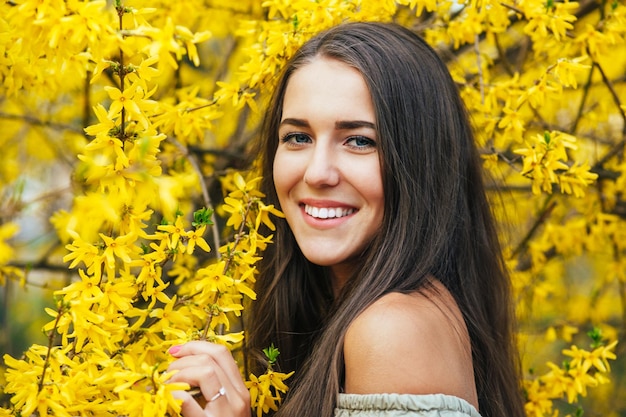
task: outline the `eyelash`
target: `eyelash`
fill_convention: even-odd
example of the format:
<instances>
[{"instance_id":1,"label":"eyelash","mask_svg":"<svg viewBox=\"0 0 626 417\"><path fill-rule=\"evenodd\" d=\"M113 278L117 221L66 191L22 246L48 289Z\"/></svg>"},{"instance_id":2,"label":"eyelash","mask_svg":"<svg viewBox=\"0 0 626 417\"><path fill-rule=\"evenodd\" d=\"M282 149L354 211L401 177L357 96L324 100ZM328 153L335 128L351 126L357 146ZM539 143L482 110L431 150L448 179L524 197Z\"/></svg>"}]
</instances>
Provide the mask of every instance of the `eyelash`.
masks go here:
<instances>
[{"instance_id":1,"label":"eyelash","mask_svg":"<svg viewBox=\"0 0 626 417\"><path fill-rule=\"evenodd\" d=\"M284 135L280 138L280 142L283 143L290 143L293 145L299 145L300 143L291 142L293 141L291 140L298 136L303 136L310 140L310 137L304 133L296 132L291 132Z\"/></svg>"},{"instance_id":2,"label":"eyelash","mask_svg":"<svg viewBox=\"0 0 626 417\"><path fill-rule=\"evenodd\" d=\"M344 143L350 148L356 150L360 150L372 148L377 148L377 143L373 140L364 136L358 135L347 137ZM281 143L291 144L293 146L301 146L303 142L292 142L292 139L299 137L306 137L310 142L310 136L304 133L296 132L292 132L284 135L279 139ZM350 143L356 140L364 140L367 144L363 146L357 146Z\"/></svg>"},{"instance_id":3,"label":"eyelash","mask_svg":"<svg viewBox=\"0 0 626 417\"><path fill-rule=\"evenodd\" d=\"M356 135L358 136L352 136L346 139L346 142L351 148L356 149L361 149L376 148L377 145L375 141L371 139L364 136ZM356 140L363 140L367 143L365 146L361 146L349 145L350 141L351 142Z\"/></svg>"}]
</instances>

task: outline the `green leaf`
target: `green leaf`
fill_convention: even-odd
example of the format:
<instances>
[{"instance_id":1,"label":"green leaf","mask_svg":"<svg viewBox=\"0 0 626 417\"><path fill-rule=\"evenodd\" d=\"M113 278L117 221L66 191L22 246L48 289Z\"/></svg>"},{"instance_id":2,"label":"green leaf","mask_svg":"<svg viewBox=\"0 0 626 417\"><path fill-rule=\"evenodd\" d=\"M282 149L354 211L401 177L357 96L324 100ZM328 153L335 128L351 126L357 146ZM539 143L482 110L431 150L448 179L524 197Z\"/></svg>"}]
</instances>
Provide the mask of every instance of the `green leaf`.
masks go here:
<instances>
[{"instance_id":1,"label":"green leaf","mask_svg":"<svg viewBox=\"0 0 626 417\"><path fill-rule=\"evenodd\" d=\"M194 212L192 226L196 228L200 227L204 225L212 225L213 223L211 219L213 214L213 210L209 208L202 208Z\"/></svg>"},{"instance_id":2,"label":"green leaf","mask_svg":"<svg viewBox=\"0 0 626 417\"><path fill-rule=\"evenodd\" d=\"M592 342L591 344L591 348L595 349L603 345L603 338L601 329L595 326L592 330L587 333L587 335L591 338Z\"/></svg>"},{"instance_id":3,"label":"green leaf","mask_svg":"<svg viewBox=\"0 0 626 417\"><path fill-rule=\"evenodd\" d=\"M263 349L263 353L265 354L269 361L270 365L275 363L280 353L279 351L272 343L270 347Z\"/></svg>"}]
</instances>

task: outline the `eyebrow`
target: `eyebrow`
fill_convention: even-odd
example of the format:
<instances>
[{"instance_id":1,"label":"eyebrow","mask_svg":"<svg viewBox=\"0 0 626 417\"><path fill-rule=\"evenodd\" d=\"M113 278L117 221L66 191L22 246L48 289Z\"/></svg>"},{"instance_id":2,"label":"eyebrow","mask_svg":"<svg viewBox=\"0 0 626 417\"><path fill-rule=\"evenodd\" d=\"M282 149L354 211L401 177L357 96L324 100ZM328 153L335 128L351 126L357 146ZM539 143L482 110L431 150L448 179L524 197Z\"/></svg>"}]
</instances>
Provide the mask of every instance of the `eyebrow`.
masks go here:
<instances>
[{"instance_id":1,"label":"eyebrow","mask_svg":"<svg viewBox=\"0 0 626 417\"><path fill-rule=\"evenodd\" d=\"M335 122L335 128L338 130L348 130L362 128L369 128L375 130L375 124L369 121L353 120L349 121L339 121ZM281 121L280 125L290 125L298 127L310 127L309 123L303 119L291 118L287 118Z\"/></svg>"}]
</instances>

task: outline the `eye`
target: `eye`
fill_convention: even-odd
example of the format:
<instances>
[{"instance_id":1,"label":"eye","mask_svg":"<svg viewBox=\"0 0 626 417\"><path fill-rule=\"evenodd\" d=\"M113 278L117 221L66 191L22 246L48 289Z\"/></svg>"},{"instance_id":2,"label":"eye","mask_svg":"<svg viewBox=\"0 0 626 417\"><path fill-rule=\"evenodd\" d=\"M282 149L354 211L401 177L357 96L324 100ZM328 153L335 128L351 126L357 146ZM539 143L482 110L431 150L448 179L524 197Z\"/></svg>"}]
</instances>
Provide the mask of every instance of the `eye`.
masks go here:
<instances>
[{"instance_id":1,"label":"eye","mask_svg":"<svg viewBox=\"0 0 626 417\"><path fill-rule=\"evenodd\" d=\"M285 143L289 145L300 145L312 142L308 134L297 132L292 132L284 135L280 138L281 143Z\"/></svg>"},{"instance_id":2,"label":"eye","mask_svg":"<svg viewBox=\"0 0 626 417\"><path fill-rule=\"evenodd\" d=\"M347 138L345 144L354 149L360 150L364 150L376 148L377 145L375 141L364 136L355 136Z\"/></svg>"}]
</instances>

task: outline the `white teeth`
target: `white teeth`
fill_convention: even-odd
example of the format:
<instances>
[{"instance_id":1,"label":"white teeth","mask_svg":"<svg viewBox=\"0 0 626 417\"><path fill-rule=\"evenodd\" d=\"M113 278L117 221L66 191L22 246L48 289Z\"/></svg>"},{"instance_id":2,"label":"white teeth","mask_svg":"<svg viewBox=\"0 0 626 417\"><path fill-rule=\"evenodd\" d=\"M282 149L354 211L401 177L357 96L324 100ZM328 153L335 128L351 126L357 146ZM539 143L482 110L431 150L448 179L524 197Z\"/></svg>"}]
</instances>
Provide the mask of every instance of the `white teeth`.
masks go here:
<instances>
[{"instance_id":1,"label":"white teeth","mask_svg":"<svg viewBox=\"0 0 626 417\"><path fill-rule=\"evenodd\" d=\"M338 218L346 216L352 214L355 210L352 208L342 209L344 208L321 208L305 205L305 212L311 216L317 218L325 219L332 218Z\"/></svg>"}]
</instances>

